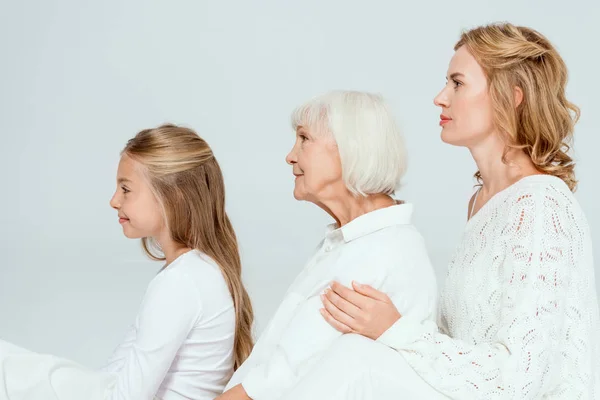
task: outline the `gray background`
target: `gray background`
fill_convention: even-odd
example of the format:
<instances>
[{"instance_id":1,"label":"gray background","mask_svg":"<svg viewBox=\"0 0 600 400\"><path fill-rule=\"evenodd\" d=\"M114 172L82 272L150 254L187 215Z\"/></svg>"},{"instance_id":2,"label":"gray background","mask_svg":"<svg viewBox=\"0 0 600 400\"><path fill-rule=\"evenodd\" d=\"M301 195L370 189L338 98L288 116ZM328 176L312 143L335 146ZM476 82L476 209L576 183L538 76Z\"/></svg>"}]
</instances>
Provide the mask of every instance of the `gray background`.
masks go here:
<instances>
[{"instance_id":1,"label":"gray background","mask_svg":"<svg viewBox=\"0 0 600 400\"><path fill-rule=\"evenodd\" d=\"M583 111L577 127L575 149L581 183L577 195L588 216L596 246L595 257L600 260L600 222L597 155L599 146L597 113L600 109L597 41L600 36L600 3L596 1L425 1L421 2L304 0L300 1L40 1L3 1L0 7L0 168L2 179L0 202L0 248L3 258L0 274L0 337L33 350L69 357L94 368L103 364L134 318L145 287L160 265L144 259L138 243L123 237L115 211L109 208L120 149L138 130L171 121L193 127L212 145L224 171L228 193L228 209L241 243L245 280L254 302L258 334L265 325L285 291L314 249L329 218L314 205L296 202L292 197L293 175L283 159L295 140L288 121L293 107L313 96L332 89L353 89L379 92L388 98L406 134L409 150L409 171L400 197L416 204L415 223L423 232L440 281L465 221L475 166L467 150L444 145L439 138L439 111L431 101L444 84L446 69L461 29L500 20L532 26L547 35L558 48L570 68L569 96Z\"/></svg>"}]
</instances>

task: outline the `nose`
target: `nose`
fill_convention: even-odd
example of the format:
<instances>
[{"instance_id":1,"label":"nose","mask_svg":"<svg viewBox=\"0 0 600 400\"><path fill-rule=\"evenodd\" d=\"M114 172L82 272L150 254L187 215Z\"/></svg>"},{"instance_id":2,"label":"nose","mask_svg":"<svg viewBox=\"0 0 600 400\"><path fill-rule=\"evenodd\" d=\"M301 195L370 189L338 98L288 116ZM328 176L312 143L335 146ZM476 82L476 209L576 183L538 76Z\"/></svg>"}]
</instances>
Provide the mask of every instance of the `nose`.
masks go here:
<instances>
[{"instance_id":1,"label":"nose","mask_svg":"<svg viewBox=\"0 0 600 400\"><path fill-rule=\"evenodd\" d=\"M290 152L287 155L285 159L287 164L292 165L296 164L297 162L297 156L295 151L296 147L295 145Z\"/></svg>"},{"instance_id":2,"label":"nose","mask_svg":"<svg viewBox=\"0 0 600 400\"><path fill-rule=\"evenodd\" d=\"M450 107L449 106L449 99L447 93L447 87L445 87L445 88L441 90L439 94L434 98L434 104L439 107L446 108Z\"/></svg>"},{"instance_id":3,"label":"nose","mask_svg":"<svg viewBox=\"0 0 600 400\"><path fill-rule=\"evenodd\" d=\"M115 192L115 193L112 197L109 204L113 209L118 210L120 209L121 203L117 192Z\"/></svg>"}]
</instances>

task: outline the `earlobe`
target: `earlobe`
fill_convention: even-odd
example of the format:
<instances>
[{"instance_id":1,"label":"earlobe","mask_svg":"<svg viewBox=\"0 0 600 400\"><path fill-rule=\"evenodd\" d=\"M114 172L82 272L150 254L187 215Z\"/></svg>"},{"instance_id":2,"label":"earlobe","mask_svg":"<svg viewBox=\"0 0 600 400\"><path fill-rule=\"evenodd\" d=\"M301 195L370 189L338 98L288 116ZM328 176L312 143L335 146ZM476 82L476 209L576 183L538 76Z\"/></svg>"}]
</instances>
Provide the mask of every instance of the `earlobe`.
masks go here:
<instances>
[{"instance_id":1,"label":"earlobe","mask_svg":"<svg viewBox=\"0 0 600 400\"><path fill-rule=\"evenodd\" d=\"M522 90L520 87L516 86L515 85L514 92L514 97L515 107L519 107L521 104L523 100L524 95Z\"/></svg>"}]
</instances>

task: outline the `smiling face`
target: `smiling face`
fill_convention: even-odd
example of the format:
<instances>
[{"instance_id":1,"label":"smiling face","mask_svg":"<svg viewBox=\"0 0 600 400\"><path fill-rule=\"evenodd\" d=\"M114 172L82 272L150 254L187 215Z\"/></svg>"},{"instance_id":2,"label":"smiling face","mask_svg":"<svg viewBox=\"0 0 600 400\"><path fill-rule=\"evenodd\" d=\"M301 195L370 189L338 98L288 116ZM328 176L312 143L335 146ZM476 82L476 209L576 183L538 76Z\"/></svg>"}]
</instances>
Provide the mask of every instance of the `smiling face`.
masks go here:
<instances>
[{"instance_id":1,"label":"smiling face","mask_svg":"<svg viewBox=\"0 0 600 400\"><path fill-rule=\"evenodd\" d=\"M119 221L123 228L124 235L129 238L159 237L165 226L163 215L161 208L150 186L146 177L143 173L143 165L124 154L121 158L118 168L117 177L117 188L110 202L111 207L118 211Z\"/></svg>"},{"instance_id":2,"label":"smiling face","mask_svg":"<svg viewBox=\"0 0 600 400\"><path fill-rule=\"evenodd\" d=\"M293 167L293 172L296 177L295 181L294 196L297 200L304 200L319 204L325 200L335 197L336 193L347 190L342 178L342 169L340 156L336 143L332 136L327 133L321 133L303 126L298 126L296 130L296 140L292 149L286 158L286 162Z\"/></svg>"},{"instance_id":3,"label":"smiling face","mask_svg":"<svg viewBox=\"0 0 600 400\"><path fill-rule=\"evenodd\" d=\"M446 85L434 100L435 105L441 107L442 111L440 124L442 128L441 138L444 142L453 145L470 147L486 138L494 132L492 100L489 94L487 78L483 70L476 60L463 45L455 53L451 60L449 65Z\"/></svg>"}]
</instances>

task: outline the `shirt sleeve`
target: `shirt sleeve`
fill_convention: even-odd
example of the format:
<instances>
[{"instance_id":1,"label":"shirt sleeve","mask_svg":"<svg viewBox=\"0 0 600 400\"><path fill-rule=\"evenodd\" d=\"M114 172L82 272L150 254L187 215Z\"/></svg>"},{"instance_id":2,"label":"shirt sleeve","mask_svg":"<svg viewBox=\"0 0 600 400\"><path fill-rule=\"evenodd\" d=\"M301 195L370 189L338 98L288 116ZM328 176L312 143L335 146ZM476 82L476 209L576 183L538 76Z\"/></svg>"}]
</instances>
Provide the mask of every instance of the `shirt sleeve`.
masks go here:
<instances>
[{"instance_id":1,"label":"shirt sleeve","mask_svg":"<svg viewBox=\"0 0 600 400\"><path fill-rule=\"evenodd\" d=\"M341 334L327 324L318 311L321 307L321 302L319 296L315 296L302 303L287 328L275 350L266 362L259 364L250 370L242 381L242 385L249 397L255 400L260 400L270 398L278 398L288 388L294 385L299 377L299 370L303 363L307 362L316 355L323 352Z\"/></svg>"},{"instance_id":2,"label":"shirt sleeve","mask_svg":"<svg viewBox=\"0 0 600 400\"><path fill-rule=\"evenodd\" d=\"M125 359L125 355L129 349L130 343L134 341L136 336L136 331L135 324L132 324L128 329L122 341L117 348L116 348L105 366L101 368L101 371L106 373L115 374L122 370L124 363Z\"/></svg>"},{"instance_id":3,"label":"shirt sleeve","mask_svg":"<svg viewBox=\"0 0 600 400\"><path fill-rule=\"evenodd\" d=\"M124 343L115 354L106 370L115 373L116 383L106 398L112 400L152 399L159 388L181 345L188 335L201 314L200 294L190 281L181 272L174 270L166 270L159 274L150 284L143 299L137 318L137 330L129 342Z\"/></svg>"},{"instance_id":4,"label":"shirt sleeve","mask_svg":"<svg viewBox=\"0 0 600 400\"><path fill-rule=\"evenodd\" d=\"M457 399L485 398L490 399L537 399L556 383L560 365L555 360L558 344L565 325L566 298L578 299L570 285L570 274L577 270L573 264L583 237L574 236L560 225L570 221L560 221L558 209L540 193L533 196L520 198L513 207L502 233L502 239L505 247L504 278L501 288L502 307L495 335L486 344L454 339L439 331L435 323L427 323L403 317L382 336L379 341L400 351L405 358L428 383L447 396Z\"/></svg>"},{"instance_id":5,"label":"shirt sleeve","mask_svg":"<svg viewBox=\"0 0 600 400\"><path fill-rule=\"evenodd\" d=\"M256 400L279 398L290 388L297 383L302 376L342 334L329 325L319 312L322 305L319 294L302 301L290 323L286 328L278 345L267 361L256 366L250 370L242 381L242 385L251 399ZM421 307L426 304L434 308L435 284L431 285L432 290L422 290L418 294L416 287L424 287L417 283L421 278L417 277L412 281L403 276L393 276L401 270L406 271L414 265L423 268L422 263L409 257L399 260L396 252L378 252L376 248L365 252L370 263L361 257L350 260L346 259L338 261L342 267L335 279L348 287L353 280L370 285L388 293L394 302L411 308L412 303ZM434 280L432 267L428 263L424 271L430 271L432 275L423 275ZM427 255L423 243L419 242L423 247L421 254ZM423 315L423 313L414 310L414 315ZM433 314L431 310L424 314ZM373 254L380 254L374 258ZM425 262L430 263L426 257Z\"/></svg>"}]
</instances>

